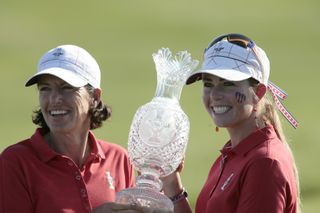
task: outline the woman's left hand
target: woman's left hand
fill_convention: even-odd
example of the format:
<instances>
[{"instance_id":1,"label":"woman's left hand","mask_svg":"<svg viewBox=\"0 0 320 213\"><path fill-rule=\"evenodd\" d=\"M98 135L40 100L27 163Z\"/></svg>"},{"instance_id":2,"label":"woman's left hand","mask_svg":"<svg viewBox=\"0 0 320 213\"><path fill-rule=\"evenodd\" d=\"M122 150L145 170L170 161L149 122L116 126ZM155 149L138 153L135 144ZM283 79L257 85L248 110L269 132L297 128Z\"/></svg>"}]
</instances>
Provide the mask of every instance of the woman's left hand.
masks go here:
<instances>
[{"instance_id":1,"label":"woman's left hand","mask_svg":"<svg viewBox=\"0 0 320 213\"><path fill-rule=\"evenodd\" d=\"M110 203L106 203L102 205L101 205L94 209L93 209L92 213L173 213L172 211L163 209L160 209L145 207L133 204L126 204Z\"/></svg>"}]
</instances>

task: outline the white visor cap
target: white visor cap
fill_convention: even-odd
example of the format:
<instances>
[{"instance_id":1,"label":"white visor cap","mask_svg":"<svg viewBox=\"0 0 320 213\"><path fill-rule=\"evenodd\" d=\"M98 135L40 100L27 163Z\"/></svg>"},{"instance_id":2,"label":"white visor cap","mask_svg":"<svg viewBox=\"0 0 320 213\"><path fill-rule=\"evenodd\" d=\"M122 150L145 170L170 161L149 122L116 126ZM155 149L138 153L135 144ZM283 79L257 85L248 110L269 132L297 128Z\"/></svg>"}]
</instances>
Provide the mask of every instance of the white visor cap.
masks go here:
<instances>
[{"instance_id":1,"label":"white visor cap","mask_svg":"<svg viewBox=\"0 0 320 213\"><path fill-rule=\"evenodd\" d=\"M101 73L99 66L96 61L87 51L80 47L73 45L62 45L50 50L43 55L38 62L37 73L30 78L26 83L25 86L30 86L37 83L39 75L47 74L55 76L63 80L74 87L81 87L89 84L95 88L100 88Z\"/></svg>"},{"instance_id":2,"label":"white visor cap","mask_svg":"<svg viewBox=\"0 0 320 213\"><path fill-rule=\"evenodd\" d=\"M201 69L195 72L189 76L186 83L189 84L202 79L202 74L206 73L217 76L224 79L232 81L239 81L251 78L255 79L261 83L268 85L268 82L270 70L270 65L269 60L265 53L262 49L257 46L244 48L236 44L231 43L226 40L223 40L218 42L208 49L204 54L204 61L202 65Z\"/></svg>"}]
</instances>

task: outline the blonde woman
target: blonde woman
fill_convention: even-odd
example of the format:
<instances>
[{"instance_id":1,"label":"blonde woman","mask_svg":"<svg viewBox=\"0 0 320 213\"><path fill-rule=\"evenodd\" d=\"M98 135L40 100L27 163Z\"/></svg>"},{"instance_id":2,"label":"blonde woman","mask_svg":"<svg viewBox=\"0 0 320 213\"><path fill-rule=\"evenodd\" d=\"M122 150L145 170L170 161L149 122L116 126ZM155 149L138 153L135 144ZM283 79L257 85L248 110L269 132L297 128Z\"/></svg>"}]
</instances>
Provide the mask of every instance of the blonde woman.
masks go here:
<instances>
[{"instance_id":1,"label":"blonde woman","mask_svg":"<svg viewBox=\"0 0 320 213\"><path fill-rule=\"evenodd\" d=\"M188 78L187 85L202 79L203 85L203 104L218 129L225 128L229 134L230 139L221 150L221 154L212 165L205 183L198 197L195 208L195 213L257 213L297 213L299 208L299 193L297 169L292 153L286 141L277 112L277 107L293 126L297 128L297 121L285 110L278 98L284 99L286 94L269 81L269 61L264 51L246 36L238 34L227 34L219 37L209 44L204 53L203 67ZM174 213L187 213L192 211L188 202L186 194L178 171L164 179L164 193L174 201ZM163 210L145 209L147 208L133 207L144 212L164 212ZM271 95L271 99L267 99L267 91Z\"/></svg>"},{"instance_id":2,"label":"blonde woman","mask_svg":"<svg viewBox=\"0 0 320 213\"><path fill-rule=\"evenodd\" d=\"M196 213L202 213L217 212L222 213L233 212L282 212L293 213L298 211L298 200L299 195L298 178L295 162L291 151L286 141L276 110L276 105L295 128L297 123L281 104L278 97L285 98L285 93L269 81L270 65L265 52L246 36L238 34L227 34L219 37L210 43L204 54L205 59L201 70L191 75L186 83L190 84L201 79L203 83L203 103L210 116L218 128L226 128L229 134L230 139L221 150L221 154L212 166L205 184L201 191L196 204ZM274 106L267 96L268 90L275 101ZM176 193L183 187L177 184ZM180 212L176 203L176 212Z\"/></svg>"}]
</instances>

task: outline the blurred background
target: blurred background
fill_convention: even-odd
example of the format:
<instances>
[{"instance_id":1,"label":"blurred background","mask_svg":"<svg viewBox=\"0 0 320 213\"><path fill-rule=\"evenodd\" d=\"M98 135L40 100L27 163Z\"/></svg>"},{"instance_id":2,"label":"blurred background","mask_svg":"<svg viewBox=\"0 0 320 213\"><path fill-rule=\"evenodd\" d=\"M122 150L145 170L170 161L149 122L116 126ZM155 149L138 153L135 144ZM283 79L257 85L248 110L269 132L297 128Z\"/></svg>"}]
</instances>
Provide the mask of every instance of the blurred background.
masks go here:
<instances>
[{"instance_id":1,"label":"blurred background","mask_svg":"<svg viewBox=\"0 0 320 213\"><path fill-rule=\"evenodd\" d=\"M202 60L202 51L214 37L224 33L235 32L244 34L254 39L267 53L271 62L271 74L270 79L289 94L284 106L301 122L299 128L295 131L285 120L283 123L299 167L303 212L320 212L320 145L318 137L319 132L320 104L318 88L320 74L318 69L320 42L320 2L316 0L274 0L262 1L258 0L228 1L198 0L129 0L90 0L85 1L69 0L42 1L38 0L21 1L15 0L0 0L0 71L1 75L0 94L0 130L1 134L0 151L6 147L30 136L36 128L31 121L32 111L39 107L36 87L24 88L24 82L35 73L38 60L43 53L59 44L76 44L86 49L97 59L102 71L102 80L103 98L113 109L112 119L104 124L102 128L94 131L97 136L126 147L129 128L134 114L138 107L150 101L154 95L156 84L156 73L151 54L163 47L168 47L174 52L187 49L195 59ZM195 200L206 178L211 165L228 138L224 130L214 131L215 127L203 107L201 101L201 84L196 84L184 88L181 98L181 105L191 122L190 138L186 155L185 168L182 175L184 184L190 195L191 202L194 208Z\"/></svg>"}]
</instances>

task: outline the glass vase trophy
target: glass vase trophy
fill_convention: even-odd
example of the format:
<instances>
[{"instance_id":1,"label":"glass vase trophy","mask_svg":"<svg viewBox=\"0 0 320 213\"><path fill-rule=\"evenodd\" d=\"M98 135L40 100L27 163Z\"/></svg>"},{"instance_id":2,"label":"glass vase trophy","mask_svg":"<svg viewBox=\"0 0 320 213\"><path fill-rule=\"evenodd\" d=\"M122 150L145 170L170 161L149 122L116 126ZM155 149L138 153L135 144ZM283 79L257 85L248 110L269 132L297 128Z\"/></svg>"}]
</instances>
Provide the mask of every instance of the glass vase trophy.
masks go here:
<instances>
[{"instance_id":1,"label":"glass vase trophy","mask_svg":"<svg viewBox=\"0 0 320 213\"><path fill-rule=\"evenodd\" d=\"M188 118L181 108L179 103L181 92L187 78L198 64L198 61L192 59L190 54L186 51L178 52L174 57L168 48L162 48L152 55L156 66L157 76L157 84L155 96L150 102L140 107L137 111L132 122L129 134L128 145L128 153L131 161L140 174L136 180L136 187L123 190L117 193L116 203L135 204L149 207L162 208L173 210L173 205L170 199L161 193L162 183L159 177L166 176L174 172L181 162L184 156L188 140L189 132L189 122Z\"/></svg>"}]
</instances>

